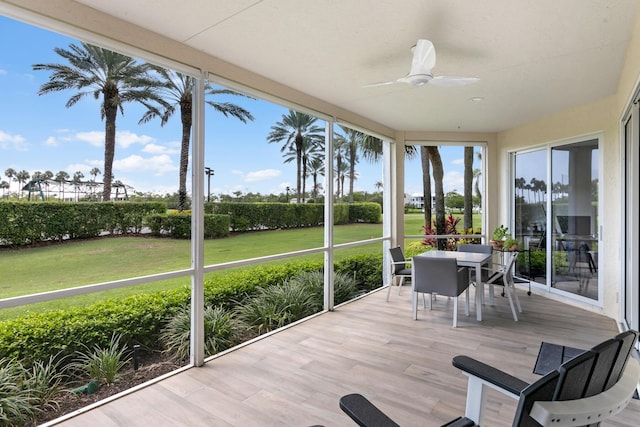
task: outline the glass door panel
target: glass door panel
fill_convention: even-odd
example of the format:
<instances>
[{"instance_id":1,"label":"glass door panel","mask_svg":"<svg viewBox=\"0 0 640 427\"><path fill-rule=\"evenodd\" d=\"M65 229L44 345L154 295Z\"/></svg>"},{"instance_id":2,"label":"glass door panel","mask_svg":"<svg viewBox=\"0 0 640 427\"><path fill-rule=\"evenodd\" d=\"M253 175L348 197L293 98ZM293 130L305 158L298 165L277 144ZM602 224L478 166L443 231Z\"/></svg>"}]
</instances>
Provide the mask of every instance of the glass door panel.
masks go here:
<instances>
[{"instance_id":1,"label":"glass door panel","mask_svg":"<svg viewBox=\"0 0 640 427\"><path fill-rule=\"evenodd\" d=\"M598 276L597 272L598 254L598 139L554 147L551 151L551 172L552 190L550 235L551 239L551 273L552 287L591 299L598 300Z\"/></svg>"},{"instance_id":2,"label":"glass door panel","mask_svg":"<svg viewBox=\"0 0 640 427\"><path fill-rule=\"evenodd\" d=\"M515 157L514 183L515 217L513 233L524 253L525 260L519 260L517 267L519 275L524 276L535 282L546 284L546 238L547 218L546 211L547 189L546 181L547 177L547 149L523 153L518 153Z\"/></svg>"}]
</instances>

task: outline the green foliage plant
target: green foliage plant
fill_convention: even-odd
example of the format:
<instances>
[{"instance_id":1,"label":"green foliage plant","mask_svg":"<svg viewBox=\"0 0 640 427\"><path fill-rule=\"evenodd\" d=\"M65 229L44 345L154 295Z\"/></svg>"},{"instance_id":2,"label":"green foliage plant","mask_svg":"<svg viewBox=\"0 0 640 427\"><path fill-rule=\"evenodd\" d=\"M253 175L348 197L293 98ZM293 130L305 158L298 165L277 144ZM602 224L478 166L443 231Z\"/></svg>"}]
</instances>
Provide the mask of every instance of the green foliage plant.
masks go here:
<instances>
[{"instance_id":1,"label":"green foliage plant","mask_svg":"<svg viewBox=\"0 0 640 427\"><path fill-rule=\"evenodd\" d=\"M183 307L188 305L190 298L190 289L187 285L174 289L105 300L85 306L72 307L64 310L51 310L44 312L33 312L23 316L0 322L0 358L16 359L29 366L39 360L45 360L54 355L75 355L77 351L108 346L114 331L122 334L123 341L130 345L139 344L151 349L160 349L160 332L166 325L167 320ZM296 261L273 265L251 267L217 276L204 282L205 305L218 306L232 310L239 302L249 298L262 288L283 283L304 272L322 271L322 261ZM359 254L338 260L334 266L336 274L343 273L357 281L359 290L368 291L382 286L382 254Z\"/></svg>"},{"instance_id":2,"label":"green foliage plant","mask_svg":"<svg viewBox=\"0 0 640 427\"><path fill-rule=\"evenodd\" d=\"M497 241L503 240L505 239L509 232L508 227L505 226L501 224L501 225L495 228L492 233L492 240Z\"/></svg>"},{"instance_id":3,"label":"green foliage plant","mask_svg":"<svg viewBox=\"0 0 640 427\"><path fill-rule=\"evenodd\" d=\"M37 398L31 394L30 390L25 386L25 382L28 372L21 363L15 360L5 359L0 359L0 425L24 425L34 416L36 409Z\"/></svg>"},{"instance_id":4,"label":"green foliage plant","mask_svg":"<svg viewBox=\"0 0 640 427\"><path fill-rule=\"evenodd\" d=\"M230 310L220 307L206 306L204 312L205 355L212 355L232 347L240 342L245 328L243 324L235 318ZM164 352L171 355L175 360L184 361L189 360L190 350L190 337L191 317L190 310L188 306L181 309L170 318L160 334L160 339L164 346Z\"/></svg>"},{"instance_id":5,"label":"green foliage plant","mask_svg":"<svg viewBox=\"0 0 640 427\"><path fill-rule=\"evenodd\" d=\"M64 362L64 358L59 358L56 356L50 356L46 361L36 361L27 372L27 376L25 382L25 386L29 389L32 396L36 398L36 406L40 409L58 409L58 403L56 399L59 392L68 378L67 368Z\"/></svg>"},{"instance_id":6,"label":"green foliage plant","mask_svg":"<svg viewBox=\"0 0 640 427\"><path fill-rule=\"evenodd\" d=\"M96 345L92 348L83 344L84 350L78 351L77 361L73 364L74 368L86 373L90 378L100 382L104 381L110 385L115 381L117 375L121 369L129 363L129 359L127 356L127 348L126 344L120 345L121 336L114 333L106 349Z\"/></svg>"},{"instance_id":7,"label":"green foliage plant","mask_svg":"<svg viewBox=\"0 0 640 427\"><path fill-rule=\"evenodd\" d=\"M144 217L156 213L162 213L166 211L166 206L162 203L148 202L144 203L118 202L93 203L87 202L33 202L29 203L1 201L0 206L0 219L0 242L9 246L22 246L47 241L60 241L73 239L97 237L102 232L108 232L112 234L138 233L142 230Z\"/></svg>"},{"instance_id":8,"label":"green foliage plant","mask_svg":"<svg viewBox=\"0 0 640 427\"><path fill-rule=\"evenodd\" d=\"M318 312L318 305L314 298L314 294L309 289L308 285L295 281L286 281L281 286L275 285L259 289L254 295L237 306L236 312L239 319L244 322L255 335L261 335Z\"/></svg>"}]
</instances>

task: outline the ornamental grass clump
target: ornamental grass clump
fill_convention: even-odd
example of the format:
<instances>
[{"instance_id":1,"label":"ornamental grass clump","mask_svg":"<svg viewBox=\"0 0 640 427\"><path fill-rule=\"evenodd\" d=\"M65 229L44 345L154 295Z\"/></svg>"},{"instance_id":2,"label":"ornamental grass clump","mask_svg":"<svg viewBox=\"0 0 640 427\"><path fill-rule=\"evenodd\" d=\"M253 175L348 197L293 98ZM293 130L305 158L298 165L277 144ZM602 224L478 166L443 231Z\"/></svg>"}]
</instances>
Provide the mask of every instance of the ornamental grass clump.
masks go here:
<instances>
[{"instance_id":1,"label":"ornamental grass clump","mask_svg":"<svg viewBox=\"0 0 640 427\"><path fill-rule=\"evenodd\" d=\"M84 350L78 351L78 355L77 360L71 365L76 369L87 374L90 378L95 380L99 383L103 381L109 385L114 382L119 371L128 364L130 359L127 355L127 348L126 344L120 345L121 335L112 334L111 339L106 348L102 348L98 344L91 348L83 344Z\"/></svg>"},{"instance_id":2,"label":"ornamental grass clump","mask_svg":"<svg viewBox=\"0 0 640 427\"><path fill-rule=\"evenodd\" d=\"M30 390L25 385L25 380L28 375L28 371L21 363L14 360L0 359L0 425L24 425L28 421L32 419L36 411L37 398L31 394Z\"/></svg>"},{"instance_id":3,"label":"ornamental grass clump","mask_svg":"<svg viewBox=\"0 0 640 427\"><path fill-rule=\"evenodd\" d=\"M313 293L306 284L290 280L280 285L272 285L265 288L259 288L253 296L241 302L237 307L237 315L255 335L261 335L313 314L318 311L318 304Z\"/></svg>"},{"instance_id":4,"label":"ornamental grass clump","mask_svg":"<svg viewBox=\"0 0 640 427\"><path fill-rule=\"evenodd\" d=\"M235 318L232 312L224 308L207 306L204 311L205 355L212 355L234 346L242 341L242 336L246 328L240 321ZM164 346L164 353L170 354L172 358L181 361L189 360L190 350L190 338L191 316L189 307L184 307L171 317L161 332L160 339Z\"/></svg>"}]
</instances>

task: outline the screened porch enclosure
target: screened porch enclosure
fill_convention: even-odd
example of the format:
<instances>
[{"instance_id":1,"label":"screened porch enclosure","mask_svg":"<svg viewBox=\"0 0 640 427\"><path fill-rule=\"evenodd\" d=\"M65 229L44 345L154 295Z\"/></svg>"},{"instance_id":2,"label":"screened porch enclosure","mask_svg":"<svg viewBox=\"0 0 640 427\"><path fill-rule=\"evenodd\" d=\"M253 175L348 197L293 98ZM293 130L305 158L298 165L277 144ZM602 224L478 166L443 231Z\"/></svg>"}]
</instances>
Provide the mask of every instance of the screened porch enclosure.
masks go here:
<instances>
[{"instance_id":1,"label":"screened porch enclosure","mask_svg":"<svg viewBox=\"0 0 640 427\"><path fill-rule=\"evenodd\" d=\"M466 377L450 364L453 356L463 353L506 371L528 382L540 378L532 372L542 341L580 348L588 348L618 333L616 323L611 319L537 295L527 296L523 288L518 288L523 308L519 322L513 322L507 299L497 295L495 306L484 306L484 321L478 323L473 316L460 315L458 328L451 328L451 300L438 297L431 312L420 308L418 321L412 320L409 286L405 286L401 296L394 292L387 303L384 289L311 318L247 345L209 360L202 367L188 369L56 424L67 427L92 425L163 426L182 426L205 425L229 426L302 425L350 426L352 421L338 408L339 397L351 393L362 393L403 426L439 426L464 413L467 383ZM516 402L497 392L489 392L486 421L491 426L510 426L516 408ZM603 426L633 426L640 417L640 401L634 399L625 410Z\"/></svg>"}]
</instances>

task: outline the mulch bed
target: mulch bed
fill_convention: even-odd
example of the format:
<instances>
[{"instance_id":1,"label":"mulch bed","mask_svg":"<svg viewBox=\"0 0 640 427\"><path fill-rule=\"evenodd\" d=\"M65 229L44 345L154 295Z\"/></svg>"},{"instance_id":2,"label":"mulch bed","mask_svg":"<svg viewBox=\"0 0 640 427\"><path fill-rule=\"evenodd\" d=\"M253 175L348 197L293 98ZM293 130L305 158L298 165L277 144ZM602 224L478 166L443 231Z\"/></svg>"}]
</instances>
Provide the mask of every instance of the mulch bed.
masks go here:
<instances>
[{"instance_id":1,"label":"mulch bed","mask_svg":"<svg viewBox=\"0 0 640 427\"><path fill-rule=\"evenodd\" d=\"M156 353L151 355L146 356L139 364L138 370L134 372L132 364L119 373L114 383L110 385L102 384L97 391L91 394L76 394L68 391L87 384L85 383L72 383L65 386L65 390L61 392L57 399L58 407L51 408L38 414L35 420L35 425L39 425L94 403L143 383L180 368L181 366L173 361L169 360L160 353Z\"/></svg>"}]
</instances>

